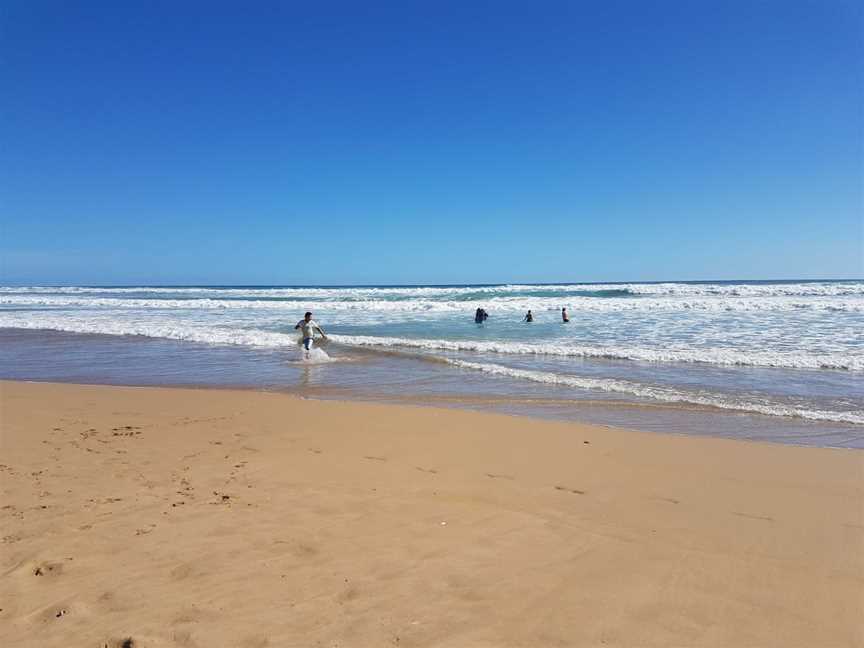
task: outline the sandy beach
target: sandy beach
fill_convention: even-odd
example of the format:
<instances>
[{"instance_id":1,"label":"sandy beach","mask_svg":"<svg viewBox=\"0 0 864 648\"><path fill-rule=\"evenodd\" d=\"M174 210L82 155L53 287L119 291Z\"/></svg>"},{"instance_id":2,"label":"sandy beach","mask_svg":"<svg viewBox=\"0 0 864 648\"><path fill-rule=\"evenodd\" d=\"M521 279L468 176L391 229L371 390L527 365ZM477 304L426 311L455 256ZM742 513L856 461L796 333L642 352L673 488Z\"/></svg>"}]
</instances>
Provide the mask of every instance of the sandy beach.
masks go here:
<instances>
[{"instance_id":1,"label":"sandy beach","mask_svg":"<svg viewBox=\"0 0 864 648\"><path fill-rule=\"evenodd\" d=\"M445 646L449 647L640 646L826 647L864 646L864 453L665 435L452 410L303 400L286 394L245 391L137 388L0 382L2 530L0 585L0 643L6 646Z\"/></svg>"}]
</instances>

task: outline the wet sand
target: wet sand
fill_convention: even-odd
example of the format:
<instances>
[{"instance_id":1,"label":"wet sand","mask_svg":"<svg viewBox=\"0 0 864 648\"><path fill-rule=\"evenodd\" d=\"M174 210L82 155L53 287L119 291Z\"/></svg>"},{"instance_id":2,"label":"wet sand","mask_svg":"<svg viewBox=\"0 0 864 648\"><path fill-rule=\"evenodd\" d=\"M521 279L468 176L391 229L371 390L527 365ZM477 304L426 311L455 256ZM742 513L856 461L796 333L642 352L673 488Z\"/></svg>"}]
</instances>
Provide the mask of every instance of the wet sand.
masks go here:
<instances>
[{"instance_id":1,"label":"wet sand","mask_svg":"<svg viewBox=\"0 0 864 648\"><path fill-rule=\"evenodd\" d=\"M0 572L0 643L10 646L533 646L863 646L864 642L864 452L785 446L657 434L434 408L313 401L265 392L88 386L2 382L0 386L2 533Z\"/></svg>"}]
</instances>

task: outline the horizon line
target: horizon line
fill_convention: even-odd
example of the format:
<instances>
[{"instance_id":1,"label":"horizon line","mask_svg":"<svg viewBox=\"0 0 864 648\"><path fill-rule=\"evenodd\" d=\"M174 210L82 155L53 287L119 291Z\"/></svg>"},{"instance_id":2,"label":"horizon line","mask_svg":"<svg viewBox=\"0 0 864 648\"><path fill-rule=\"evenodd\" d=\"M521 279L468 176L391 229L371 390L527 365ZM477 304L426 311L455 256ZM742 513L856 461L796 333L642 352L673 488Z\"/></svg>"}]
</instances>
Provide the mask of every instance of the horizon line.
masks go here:
<instances>
[{"instance_id":1,"label":"horizon line","mask_svg":"<svg viewBox=\"0 0 864 648\"><path fill-rule=\"evenodd\" d=\"M106 284L38 283L12 282L8 283L0 283L0 287L9 288L91 288L95 289L106 288L260 288L422 288L426 287L437 288L515 286L621 285L630 284L658 284L671 283L694 284L727 283L751 283L755 282L772 283L800 282L804 283L864 281L864 276L848 278L823 278L819 279L795 278L740 279L637 280L613 281L582 281L548 282L515 281L492 283L401 283L325 284L227 284L223 283L201 284L188 283L166 284L128 283Z\"/></svg>"}]
</instances>

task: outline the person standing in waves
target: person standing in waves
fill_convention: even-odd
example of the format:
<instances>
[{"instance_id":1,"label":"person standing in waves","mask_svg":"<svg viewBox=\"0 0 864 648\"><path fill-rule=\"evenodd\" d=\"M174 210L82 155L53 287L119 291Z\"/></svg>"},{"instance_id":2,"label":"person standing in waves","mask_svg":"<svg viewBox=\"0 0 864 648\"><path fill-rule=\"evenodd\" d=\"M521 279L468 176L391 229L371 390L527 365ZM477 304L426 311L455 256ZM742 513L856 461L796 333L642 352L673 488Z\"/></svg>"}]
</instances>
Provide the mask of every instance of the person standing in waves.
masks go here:
<instances>
[{"instance_id":1,"label":"person standing in waves","mask_svg":"<svg viewBox=\"0 0 864 648\"><path fill-rule=\"evenodd\" d=\"M301 330L303 340L302 344L308 357L313 345L314 332L317 330L325 340L327 338L326 334L314 320L312 320L312 312L306 312L303 319L296 324L294 328L296 330Z\"/></svg>"}]
</instances>

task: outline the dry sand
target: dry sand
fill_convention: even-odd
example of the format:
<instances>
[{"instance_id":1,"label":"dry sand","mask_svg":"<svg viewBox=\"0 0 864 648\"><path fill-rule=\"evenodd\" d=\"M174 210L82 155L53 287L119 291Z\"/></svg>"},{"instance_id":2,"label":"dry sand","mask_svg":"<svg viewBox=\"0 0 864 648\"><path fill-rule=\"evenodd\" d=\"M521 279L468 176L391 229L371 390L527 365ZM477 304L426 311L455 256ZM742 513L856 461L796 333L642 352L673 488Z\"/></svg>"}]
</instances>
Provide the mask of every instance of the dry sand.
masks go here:
<instances>
[{"instance_id":1,"label":"dry sand","mask_svg":"<svg viewBox=\"0 0 864 648\"><path fill-rule=\"evenodd\" d=\"M120 646L232 646L445 646L449 647L644 646L816 647L864 646L864 453L661 435L448 410L300 400L286 395L255 392L32 384L0 382L2 427L2 563L0 567L0 643L5 646Z\"/></svg>"}]
</instances>

